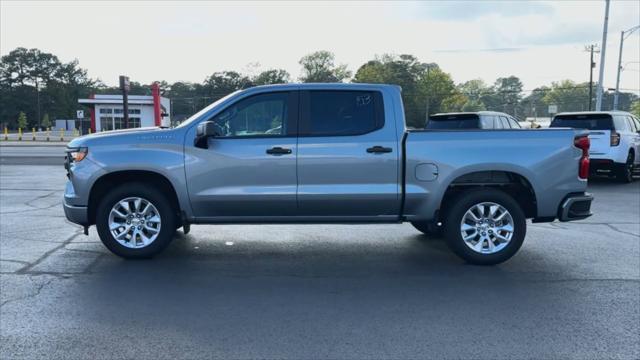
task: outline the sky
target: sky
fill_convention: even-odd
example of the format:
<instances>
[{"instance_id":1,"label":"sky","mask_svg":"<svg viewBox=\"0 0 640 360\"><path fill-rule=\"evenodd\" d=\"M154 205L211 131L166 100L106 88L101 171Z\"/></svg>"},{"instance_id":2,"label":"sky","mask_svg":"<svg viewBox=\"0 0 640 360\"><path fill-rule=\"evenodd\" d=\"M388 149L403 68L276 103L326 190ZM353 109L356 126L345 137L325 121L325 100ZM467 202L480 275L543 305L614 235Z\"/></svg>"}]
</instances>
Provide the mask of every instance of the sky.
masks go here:
<instances>
[{"instance_id":1,"label":"sky","mask_svg":"<svg viewBox=\"0 0 640 360\"><path fill-rule=\"evenodd\" d=\"M36 48L56 55L65 62L77 59L90 76L116 86L119 74L127 75L134 81L149 83L156 80L201 82L214 71L233 70L252 75L271 68L284 68L296 79L302 71L297 61L304 55L317 50L329 50L335 54L337 63L346 64L354 73L361 64L381 54L413 54L424 62L435 62L457 82L480 78L491 84L498 77L516 75L522 79L526 91L564 78L580 82L589 80L589 54L584 50L587 44L601 44L604 16L604 1L490 1L364 2L236 2L108 1L104 2L54 1L37 2L0 0L0 55L5 55L16 47ZM640 1L611 1L606 52L604 86L614 88L621 32L640 24ZM640 30L625 40L620 88L640 93Z\"/></svg>"}]
</instances>

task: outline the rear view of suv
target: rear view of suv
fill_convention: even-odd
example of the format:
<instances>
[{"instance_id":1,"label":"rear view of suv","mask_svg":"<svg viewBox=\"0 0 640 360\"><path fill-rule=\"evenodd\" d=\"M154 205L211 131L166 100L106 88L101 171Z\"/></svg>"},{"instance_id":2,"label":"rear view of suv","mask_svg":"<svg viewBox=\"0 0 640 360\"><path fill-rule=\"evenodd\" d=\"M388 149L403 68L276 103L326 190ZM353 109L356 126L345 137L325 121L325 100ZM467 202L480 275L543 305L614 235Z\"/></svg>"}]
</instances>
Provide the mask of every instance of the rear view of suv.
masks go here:
<instances>
[{"instance_id":1,"label":"rear view of suv","mask_svg":"<svg viewBox=\"0 0 640 360\"><path fill-rule=\"evenodd\" d=\"M520 129L521 127L517 120L507 114L499 112L483 111L478 112L446 113L439 113L430 116L425 128L437 130L474 129Z\"/></svg>"},{"instance_id":2,"label":"rear view of suv","mask_svg":"<svg viewBox=\"0 0 640 360\"><path fill-rule=\"evenodd\" d=\"M640 176L640 121L630 113L617 111L609 112L587 112L561 113L555 116L550 124L550 128L566 127L578 129L586 129L590 131L589 138L591 143L589 152L591 175L613 176L624 182L631 182L636 177Z\"/></svg>"}]
</instances>

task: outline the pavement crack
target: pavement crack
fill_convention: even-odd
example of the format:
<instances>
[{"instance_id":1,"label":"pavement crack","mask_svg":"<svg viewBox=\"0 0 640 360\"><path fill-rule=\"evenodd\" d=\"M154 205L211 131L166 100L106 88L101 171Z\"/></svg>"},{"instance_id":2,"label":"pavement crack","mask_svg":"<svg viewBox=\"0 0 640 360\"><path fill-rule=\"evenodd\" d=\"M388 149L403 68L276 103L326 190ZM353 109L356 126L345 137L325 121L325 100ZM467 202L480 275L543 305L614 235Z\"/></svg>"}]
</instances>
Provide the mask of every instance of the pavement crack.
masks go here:
<instances>
[{"instance_id":1,"label":"pavement crack","mask_svg":"<svg viewBox=\"0 0 640 360\"><path fill-rule=\"evenodd\" d=\"M33 268L45 260L51 255L57 251L63 248L70 243L77 237L83 234L83 231L79 228L74 234L69 237L63 242L57 246L50 250L46 252L39 258L33 262L26 266L16 271L16 274L26 274Z\"/></svg>"},{"instance_id":2,"label":"pavement crack","mask_svg":"<svg viewBox=\"0 0 640 360\"><path fill-rule=\"evenodd\" d=\"M23 296L18 297L13 299L9 299L4 301L0 303L0 307L2 307L9 303L21 301L37 297L41 292L45 286L49 285L55 278L49 278L49 279L43 282L37 286L35 291L33 293ZM29 280L32 281L32 276L39 276L37 275L29 275Z\"/></svg>"}]
</instances>

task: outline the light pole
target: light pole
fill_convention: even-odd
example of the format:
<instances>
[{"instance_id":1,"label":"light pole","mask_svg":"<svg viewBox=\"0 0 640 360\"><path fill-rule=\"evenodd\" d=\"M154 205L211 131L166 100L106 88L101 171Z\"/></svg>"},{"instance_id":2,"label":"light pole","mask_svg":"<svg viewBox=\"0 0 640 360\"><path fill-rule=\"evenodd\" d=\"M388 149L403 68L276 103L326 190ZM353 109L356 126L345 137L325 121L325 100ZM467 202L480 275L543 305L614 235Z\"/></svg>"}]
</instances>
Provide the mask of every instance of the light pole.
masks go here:
<instances>
[{"instance_id":1,"label":"light pole","mask_svg":"<svg viewBox=\"0 0 640 360\"><path fill-rule=\"evenodd\" d=\"M640 24L627 30L621 32L618 65L616 83L615 92L614 97L613 110L617 110L618 106L619 96L619 85L622 68L621 62L622 58L623 45L625 38L631 35L636 30L640 29Z\"/></svg>"},{"instance_id":2,"label":"light pole","mask_svg":"<svg viewBox=\"0 0 640 360\"><path fill-rule=\"evenodd\" d=\"M602 98L603 94L603 81L605 61L606 45L608 25L609 11L610 0L605 0L605 14L603 30L603 34L601 48L601 53L599 74L599 78L597 86L596 95L596 111L601 111Z\"/></svg>"}]
</instances>

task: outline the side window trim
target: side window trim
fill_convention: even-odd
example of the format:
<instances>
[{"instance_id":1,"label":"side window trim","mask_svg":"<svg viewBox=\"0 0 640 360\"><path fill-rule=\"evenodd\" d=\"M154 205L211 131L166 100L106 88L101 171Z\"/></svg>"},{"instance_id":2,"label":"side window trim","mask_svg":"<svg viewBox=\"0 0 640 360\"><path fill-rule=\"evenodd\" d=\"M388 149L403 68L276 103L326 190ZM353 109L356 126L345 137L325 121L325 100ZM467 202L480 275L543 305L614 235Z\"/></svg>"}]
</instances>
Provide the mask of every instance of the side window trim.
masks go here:
<instances>
[{"instance_id":1,"label":"side window trim","mask_svg":"<svg viewBox=\"0 0 640 360\"><path fill-rule=\"evenodd\" d=\"M298 119L298 137L333 137L356 136L366 135L384 128L385 122L386 120L384 111L383 96L381 92L376 90L304 90L300 91L299 100L300 115ZM376 127L366 132L354 134L315 134L305 133L305 131L310 131L311 126L310 105L310 97L312 92L366 92L374 94L374 112Z\"/></svg>"},{"instance_id":2,"label":"side window trim","mask_svg":"<svg viewBox=\"0 0 640 360\"><path fill-rule=\"evenodd\" d=\"M250 139L273 138L277 138L298 137L299 114L300 116L299 108L300 104L299 97L299 90L286 90L284 91L279 91L263 92L247 96L237 100L229 104L205 121L213 121L214 118L222 114L233 106L239 103L259 96L283 93L288 93L287 105L286 134L277 134L273 135L269 134L261 135L241 136L232 136L218 137L215 139Z\"/></svg>"}]
</instances>

